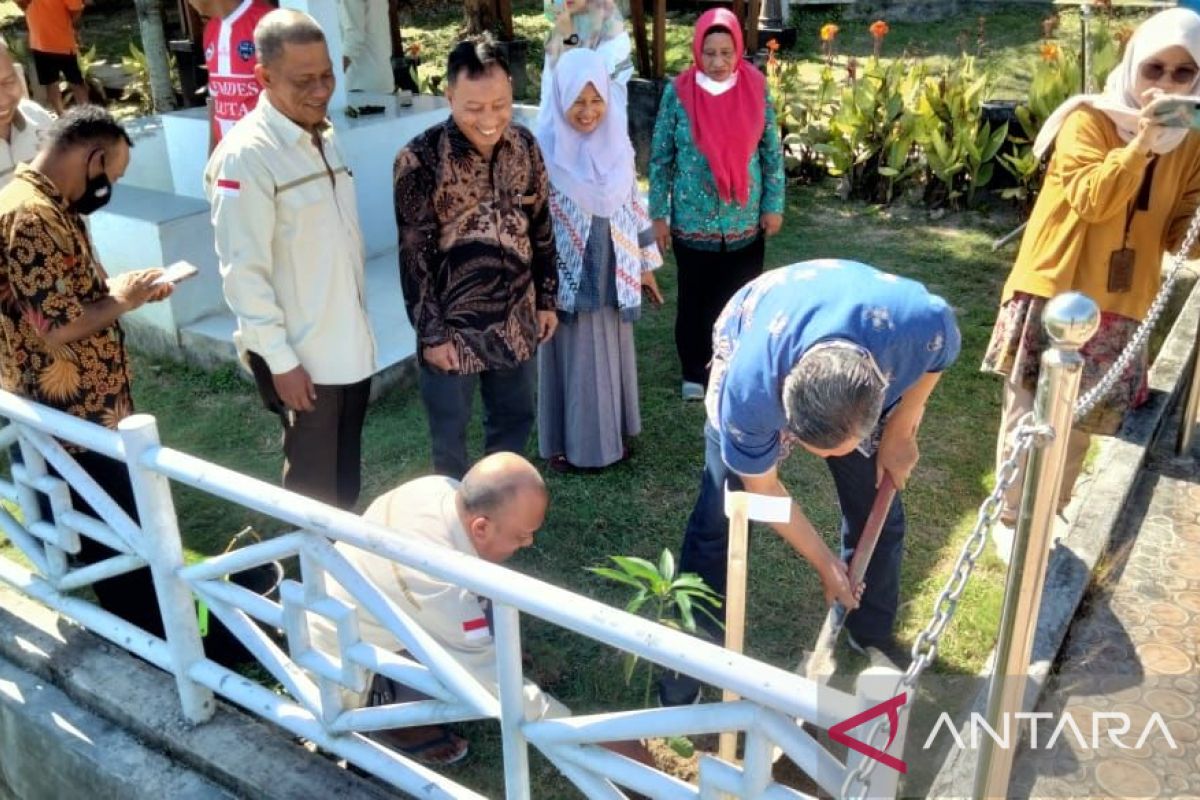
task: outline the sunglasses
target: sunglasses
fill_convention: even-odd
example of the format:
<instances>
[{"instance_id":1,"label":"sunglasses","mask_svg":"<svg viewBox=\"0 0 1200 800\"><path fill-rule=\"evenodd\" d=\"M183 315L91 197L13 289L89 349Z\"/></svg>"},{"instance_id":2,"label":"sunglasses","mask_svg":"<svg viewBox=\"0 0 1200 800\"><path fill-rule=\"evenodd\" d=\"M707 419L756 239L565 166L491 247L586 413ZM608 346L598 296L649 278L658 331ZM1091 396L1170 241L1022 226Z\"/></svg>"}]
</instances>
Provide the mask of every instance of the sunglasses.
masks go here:
<instances>
[{"instance_id":1,"label":"sunglasses","mask_svg":"<svg viewBox=\"0 0 1200 800\"><path fill-rule=\"evenodd\" d=\"M1160 62L1144 62L1139 68L1139 72L1142 78L1148 81L1157 81L1167 74L1171 82L1178 85L1190 84L1195 81L1199 68L1195 65L1181 65L1168 70L1166 66Z\"/></svg>"}]
</instances>

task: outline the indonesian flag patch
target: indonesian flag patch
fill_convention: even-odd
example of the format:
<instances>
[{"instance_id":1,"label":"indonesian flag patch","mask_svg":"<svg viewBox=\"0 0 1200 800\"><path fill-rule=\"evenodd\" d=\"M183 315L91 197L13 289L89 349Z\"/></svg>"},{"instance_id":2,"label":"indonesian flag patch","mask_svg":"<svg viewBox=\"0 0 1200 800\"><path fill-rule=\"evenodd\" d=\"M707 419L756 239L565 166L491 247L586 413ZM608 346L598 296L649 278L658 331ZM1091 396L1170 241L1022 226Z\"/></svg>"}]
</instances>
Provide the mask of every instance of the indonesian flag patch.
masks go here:
<instances>
[{"instance_id":1,"label":"indonesian flag patch","mask_svg":"<svg viewBox=\"0 0 1200 800\"><path fill-rule=\"evenodd\" d=\"M480 616L480 617L462 622L462 628L466 641L480 641L489 638L491 635L490 627L486 616Z\"/></svg>"},{"instance_id":2,"label":"indonesian flag patch","mask_svg":"<svg viewBox=\"0 0 1200 800\"><path fill-rule=\"evenodd\" d=\"M240 182L225 178L219 178L216 183L216 193L228 197L237 197L240 193Z\"/></svg>"}]
</instances>

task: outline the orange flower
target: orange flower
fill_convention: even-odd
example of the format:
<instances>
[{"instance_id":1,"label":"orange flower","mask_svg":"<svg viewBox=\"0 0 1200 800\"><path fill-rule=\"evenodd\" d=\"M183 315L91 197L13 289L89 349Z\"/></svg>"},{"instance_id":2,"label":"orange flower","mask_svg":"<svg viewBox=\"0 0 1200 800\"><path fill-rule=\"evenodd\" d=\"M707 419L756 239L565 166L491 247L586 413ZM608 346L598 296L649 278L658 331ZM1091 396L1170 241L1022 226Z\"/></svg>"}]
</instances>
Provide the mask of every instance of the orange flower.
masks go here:
<instances>
[{"instance_id":1,"label":"orange flower","mask_svg":"<svg viewBox=\"0 0 1200 800\"><path fill-rule=\"evenodd\" d=\"M1050 42L1046 42L1041 45L1040 54L1043 60L1047 62L1053 62L1057 60L1059 54L1059 50L1057 46Z\"/></svg>"},{"instance_id":2,"label":"orange flower","mask_svg":"<svg viewBox=\"0 0 1200 800\"><path fill-rule=\"evenodd\" d=\"M888 34L890 29L888 23L881 19L875 21L869 26L869 30L872 36L877 39L881 39Z\"/></svg>"},{"instance_id":3,"label":"orange flower","mask_svg":"<svg viewBox=\"0 0 1200 800\"><path fill-rule=\"evenodd\" d=\"M421 51L421 45L419 41L413 41L406 48L409 56L415 58L419 56Z\"/></svg>"},{"instance_id":4,"label":"orange flower","mask_svg":"<svg viewBox=\"0 0 1200 800\"><path fill-rule=\"evenodd\" d=\"M820 40L823 42L830 42L835 38L839 30L838 26L831 23L827 23L820 28Z\"/></svg>"},{"instance_id":5,"label":"orange flower","mask_svg":"<svg viewBox=\"0 0 1200 800\"><path fill-rule=\"evenodd\" d=\"M766 48L772 53L775 53L779 49L780 45L776 39L770 39L766 44Z\"/></svg>"}]
</instances>

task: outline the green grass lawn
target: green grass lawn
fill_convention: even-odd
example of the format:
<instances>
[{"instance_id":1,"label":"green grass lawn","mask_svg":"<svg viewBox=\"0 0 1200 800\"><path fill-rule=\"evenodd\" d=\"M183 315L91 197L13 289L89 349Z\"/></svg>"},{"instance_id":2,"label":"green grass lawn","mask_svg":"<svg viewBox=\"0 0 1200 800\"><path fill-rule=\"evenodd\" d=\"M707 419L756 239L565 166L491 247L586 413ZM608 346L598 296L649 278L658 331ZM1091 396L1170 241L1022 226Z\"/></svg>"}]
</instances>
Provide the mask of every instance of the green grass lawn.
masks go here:
<instances>
[{"instance_id":1,"label":"green grass lawn","mask_svg":"<svg viewBox=\"0 0 1200 800\"><path fill-rule=\"evenodd\" d=\"M972 213L930 223L923 212L892 212L839 202L825 187L806 187L792 191L785 230L768 245L768 267L826 255L855 258L926 282L958 308L963 337L963 354L935 392L921 432L922 460L906 494L910 524L904 571L900 634L908 640L925 621L990 482L993 437L998 416L998 384L977 371L1010 255L990 252L989 239L1012 222L1008 215ZM703 461L701 405L680 402L678 368L672 337L674 302L646 314L637 329L644 434L635 441L633 460L596 476L547 475L552 499L546 523L534 546L511 562L518 570L618 606L625 594L583 570L616 553L656 558L665 546L677 550ZM259 405L252 387L229 369L209 373L137 357L134 381L138 408L158 416L164 443L271 482L277 479L281 461L277 423ZM814 637L824 613L819 583L811 569L765 527L752 537L747 653L790 669ZM581 711L638 706L641 690L622 685L619 653L526 616L523 643L533 655L533 677L569 705ZM364 504L400 482L429 472L427 428L419 399L411 387L397 387L371 406L364 434ZM990 556L982 562L942 646L936 669L948 675L974 674L992 645L1004 573ZM268 533L279 529L270 520L176 486L176 503L190 558L214 554L246 523ZM832 545L839 519L831 481L819 460L799 453L784 465L783 478ZM494 724L465 725L476 754L454 775L490 796L503 793L498 736ZM536 759L537 780L554 798L570 794L548 762ZM668 262L659 279L666 295L674 298L675 268Z\"/></svg>"}]
</instances>

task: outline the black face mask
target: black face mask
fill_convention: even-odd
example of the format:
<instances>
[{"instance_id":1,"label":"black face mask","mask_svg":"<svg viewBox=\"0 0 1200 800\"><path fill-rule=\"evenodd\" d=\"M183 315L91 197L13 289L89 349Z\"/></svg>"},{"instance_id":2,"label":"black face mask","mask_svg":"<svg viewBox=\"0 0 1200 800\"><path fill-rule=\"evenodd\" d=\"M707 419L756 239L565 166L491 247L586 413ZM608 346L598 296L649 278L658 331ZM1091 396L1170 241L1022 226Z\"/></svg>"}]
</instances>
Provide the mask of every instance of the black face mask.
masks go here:
<instances>
[{"instance_id":1,"label":"black face mask","mask_svg":"<svg viewBox=\"0 0 1200 800\"><path fill-rule=\"evenodd\" d=\"M103 207L110 201L112 194L112 185L105 168L105 158L102 151L98 151L101 157L101 170L96 176L88 177L83 195L70 204L70 210L83 215L88 215Z\"/></svg>"}]
</instances>

